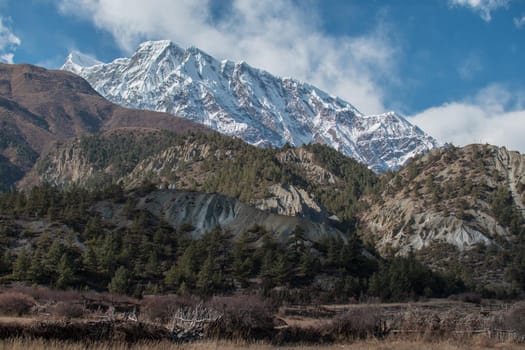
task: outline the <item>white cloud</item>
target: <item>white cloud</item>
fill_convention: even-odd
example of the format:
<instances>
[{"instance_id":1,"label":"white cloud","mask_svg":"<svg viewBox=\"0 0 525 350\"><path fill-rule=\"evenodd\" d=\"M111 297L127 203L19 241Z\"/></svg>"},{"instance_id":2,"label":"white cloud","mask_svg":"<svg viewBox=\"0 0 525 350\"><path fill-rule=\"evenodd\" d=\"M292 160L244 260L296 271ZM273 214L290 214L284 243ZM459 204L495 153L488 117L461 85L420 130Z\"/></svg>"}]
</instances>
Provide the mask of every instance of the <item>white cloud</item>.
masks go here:
<instances>
[{"instance_id":1,"label":"white cloud","mask_svg":"<svg viewBox=\"0 0 525 350\"><path fill-rule=\"evenodd\" d=\"M523 104L525 97L523 92L512 93L507 89L499 85L490 85L480 91L474 96L463 101L446 103L440 106L430 108L409 118L409 120L420 127L443 143L448 142L461 146L473 143L487 143L502 146L525 153L525 109Z\"/></svg>"},{"instance_id":2,"label":"white cloud","mask_svg":"<svg viewBox=\"0 0 525 350\"><path fill-rule=\"evenodd\" d=\"M21 44L20 39L6 26L4 24L4 19L0 17L0 62L7 63L13 63L14 55L15 48Z\"/></svg>"},{"instance_id":3,"label":"white cloud","mask_svg":"<svg viewBox=\"0 0 525 350\"><path fill-rule=\"evenodd\" d=\"M59 7L63 13L80 16L91 21L99 28L109 31L114 37L119 46L128 52L133 51L139 42L148 39L170 39L182 46L194 45L217 57L246 61L252 65L282 76L290 76L312 83L329 92L342 97L353 103L365 113L377 113L384 112L382 85L379 80L394 82L397 75L397 58L400 53L396 46L391 28L387 28L384 17L378 19L378 24L372 32L356 37L332 37L324 34L319 17L309 9L312 1L277 0L273 1L251 0L233 0L225 15L218 18L213 18L209 0L184 0L180 1L164 0L60 0Z\"/></svg>"},{"instance_id":4,"label":"white cloud","mask_svg":"<svg viewBox=\"0 0 525 350\"><path fill-rule=\"evenodd\" d=\"M516 28L520 29L524 24L525 26L525 15L521 15L523 16L520 18L514 18L514 23L516 27Z\"/></svg>"},{"instance_id":5,"label":"white cloud","mask_svg":"<svg viewBox=\"0 0 525 350\"><path fill-rule=\"evenodd\" d=\"M473 10L478 13L483 20L487 22L491 21L492 17L491 12L499 8L507 7L509 0L449 0L449 4L453 6L460 6L467 7Z\"/></svg>"}]
</instances>

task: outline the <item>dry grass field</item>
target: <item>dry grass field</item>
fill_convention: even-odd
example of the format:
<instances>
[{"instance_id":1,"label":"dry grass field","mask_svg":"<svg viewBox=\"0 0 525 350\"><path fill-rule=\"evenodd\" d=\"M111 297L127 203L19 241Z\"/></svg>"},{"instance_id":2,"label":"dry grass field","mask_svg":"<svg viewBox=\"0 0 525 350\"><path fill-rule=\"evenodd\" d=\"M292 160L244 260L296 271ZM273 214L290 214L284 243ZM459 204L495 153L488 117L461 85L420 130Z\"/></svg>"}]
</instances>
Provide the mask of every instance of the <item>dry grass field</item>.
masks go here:
<instances>
[{"instance_id":1,"label":"dry grass field","mask_svg":"<svg viewBox=\"0 0 525 350\"><path fill-rule=\"evenodd\" d=\"M328 345L314 345L274 346L262 343L253 343L255 344L227 342L200 342L188 344L175 344L171 342L144 342L131 345L124 343L80 343L38 340L14 339L0 341L0 350L45 350L49 349L68 350L98 349L103 350L148 350L152 349L165 350L238 350L242 349L253 350L289 349L293 350L297 349L312 350L318 349L323 350L337 350L341 349L354 350L419 350L423 349L434 350L450 350L471 349L475 350L488 349L517 350L525 349L525 345L492 342L486 338L480 337L463 343L446 341L433 342L421 340L397 340L393 339L379 340L368 340Z\"/></svg>"},{"instance_id":2,"label":"dry grass field","mask_svg":"<svg viewBox=\"0 0 525 350\"><path fill-rule=\"evenodd\" d=\"M205 302L174 295L145 297L141 300L126 297L104 294L54 291L43 288L24 288L0 291L0 349L62 349L66 350L83 349L252 349L256 350L273 349L437 349L441 350L464 349L525 349L525 302L512 303L490 300L477 300L473 302L446 299L417 302L383 304L379 303L338 305L282 306L278 308L257 296L243 295L213 298Z\"/></svg>"}]
</instances>

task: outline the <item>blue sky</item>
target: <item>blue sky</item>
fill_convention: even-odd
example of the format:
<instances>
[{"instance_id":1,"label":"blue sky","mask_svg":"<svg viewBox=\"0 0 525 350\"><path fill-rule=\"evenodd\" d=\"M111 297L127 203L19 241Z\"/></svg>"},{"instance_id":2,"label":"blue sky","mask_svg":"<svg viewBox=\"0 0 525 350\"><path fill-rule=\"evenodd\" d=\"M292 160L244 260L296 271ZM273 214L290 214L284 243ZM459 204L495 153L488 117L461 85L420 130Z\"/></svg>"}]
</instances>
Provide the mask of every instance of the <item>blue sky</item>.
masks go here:
<instances>
[{"instance_id":1,"label":"blue sky","mask_svg":"<svg viewBox=\"0 0 525 350\"><path fill-rule=\"evenodd\" d=\"M173 1L168 0L0 0L0 59L7 62L36 64L51 68L58 68L70 50L77 50L107 62L121 56L129 56L140 42L145 40L170 39L183 47L194 45L221 59L242 60L276 74L305 80L349 101L364 113L378 113L395 109L442 142L453 142L460 145L474 142L493 143L525 152L525 67L525 0L517 0L216 0Z\"/></svg>"}]
</instances>

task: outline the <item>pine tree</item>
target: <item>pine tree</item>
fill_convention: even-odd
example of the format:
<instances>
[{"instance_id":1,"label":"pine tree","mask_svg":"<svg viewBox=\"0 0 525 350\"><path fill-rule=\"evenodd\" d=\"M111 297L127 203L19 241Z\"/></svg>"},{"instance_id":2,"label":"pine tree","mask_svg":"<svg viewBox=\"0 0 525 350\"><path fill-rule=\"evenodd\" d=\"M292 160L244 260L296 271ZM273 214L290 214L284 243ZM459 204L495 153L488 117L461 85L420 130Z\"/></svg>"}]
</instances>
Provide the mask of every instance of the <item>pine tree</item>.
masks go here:
<instances>
[{"instance_id":1,"label":"pine tree","mask_svg":"<svg viewBox=\"0 0 525 350\"><path fill-rule=\"evenodd\" d=\"M249 236L248 232L244 232L238 239L234 245L232 269L233 267L233 275L236 280L240 282L243 287L246 287L248 284L248 279L252 274L254 269L253 250L249 246Z\"/></svg>"},{"instance_id":2,"label":"pine tree","mask_svg":"<svg viewBox=\"0 0 525 350\"><path fill-rule=\"evenodd\" d=\"M214 282L215 275L214 274L213 258L209 255L205 261L202 267L197 276L196 286L200 294L206 296L211 295L214 291L215 287Z\"/></svg>"},{"instance_id":3,"label":"pine tree","mask_svg":"<svg viewBox=\"0 0 525 350\"><path fill-rule=\"evenodd\" d=\"M279 254L272 268L272 273L273 281L276 285L280 286L284 285L289 282L290 274L290 267L288 262L284 254Z\"/></svg>"},{"instance_id":4,"label":"pine tree","mask_svg":"<svg viewBox=\"0 0 525 350\"><path fill-rule=\"evenodd\" d=\"M61 258L65 251L64 245L58 240L54 240L49 249L45 257L45 269L50 275L55 276L56 274L57 268Z\"/></svg>"},{"instance_id":5,"label":"pine tree","mask_svg":"<svg viewBox=\"0 0 525 350\"><path fill-rule=\"evenodd\" d=\"M174 289L176 290L178 288L181 277L180 270L177 265L173 265L166 271L164 279L164 283L167 288Z\"/></svg>"},{"instance_id":6,"label":"pine tree","mask_svg":"<svg viewBox=\"0 0 525 350\"><path fill-rule=\"evenodd\" d=\"M299 272L306 277L312 277L316 275L319 269L320 264L318 260L308 252L300 256L301 257L299 267Z\"/></svg>"},{"instance_id":7,"label":"pine tree","mask_svg":"<svg viewBox=\"0 0 525 350\"><path fill-rule=\"evenodd\" d=\"M305 242L305 232L303 228L299 226L296 226L290 235L287 244L287 259L293 266L297 266L301 260L301 256L306 253Z\"/></svg>"},{"instance_id":8,"label":"pine tree","mask_svg":"<svg viewBox=\"0 0 525 350\"><path fill-rule=\"evenodd\" d=\"M96 216L91 217L87 223L87 224L82 234L83 239L88 240L89 240L95 237L102 232L102 224L98 215L94 215Z\"/></svg>"},{"instance_id":9,"label":"pine tree","mask_svg":"<svg viewBox=\"0 0 525 350\"><path fill-rule=\"evenodd\" d=\"M91 245L88 245L84 252L83 253L81 258L82 260L83 269L89 272L97 272L98 265L97 262L97 258L94 250Z\"/></svg>"},{"instance_id":10,"label":"pine tree","mask_svg":"<svg viewBox=\"0 0 525 350\"><path fill-rule=\"evenodd\" d=\"M46 276L46 272L44 267L43 258L43 254L41 249L37 249L33 254L28 271L28 278L31 282L36 283L40 283L44 282Z\"/></svg>"},{"instance_id":11,"label":"pine tree","mask_svg":"<svg viewBox=\"0 0 525 350\"><path fill-rule=\"evenodd\" d=\"M57 288L64 289L73 284L75 280L75 272L73 264L67 253L64 253L61 258L57 267L57 279L56 284Z\"/></svg>"},{"instance_id":12,"label":"pine tree","mask_svg":"<svg viewBox=\"0 0 525 350\"><path fill-rule=\"evenodd\" d=\"M13 265L13 275L16 279L21 280L26 280L28 276L27 275L28 270L30 266L30 260L27 251L24 249L19 252L19 253Z\"/></svg>"},{"instance_id":13,"label":"pine tree","mask_svg":"<svg viewBox=\"0 0 525 350\"><path fill-rule=\"evenodd\" d=\"M125 294L129 292L130 286L130 275L128 270L124 266L120 266L116 271L108 286L109 292L115 294Z\"/></svg>"},{"instance_id":14,"label":"pine tree","mask_svg":"<svg viewBox=\"0 0 525 350\"><path fill-rule=\"evenodd\" d=\"M159 263L159 259L157 254L155 251L151 251L147 261L144 268L144 271L147 276L155 276L159 274L161 269Z\"/></svg>"}]
</instances>

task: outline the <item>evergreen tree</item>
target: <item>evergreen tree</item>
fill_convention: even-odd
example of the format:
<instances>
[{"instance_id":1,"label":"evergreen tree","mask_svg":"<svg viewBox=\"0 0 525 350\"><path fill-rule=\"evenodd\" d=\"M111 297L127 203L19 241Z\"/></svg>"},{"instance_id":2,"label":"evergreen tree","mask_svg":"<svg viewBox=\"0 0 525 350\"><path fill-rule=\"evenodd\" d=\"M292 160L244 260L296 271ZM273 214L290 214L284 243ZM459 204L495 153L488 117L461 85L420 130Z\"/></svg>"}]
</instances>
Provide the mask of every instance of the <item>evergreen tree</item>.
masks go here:
<instances>
[{"instance_id":1,"label":"evergreen tree","mask_svg":"<svg viewBox=\"0 0 525 350\"><path fill-rule=\"evenodd\" d=\"M296 226L290 235L287 242L287 251L286 253L288 262L293 266L297 266L299 264L302 255L306 254L305 241L305 233L303 228L299 226Z\"/></svg>"},{"instance_id":2,"label":"evergreen tree","mask_svg":"<svg viewBox=\"0 0 525 350\"><path fill-rule=\"evenodd\" d=\"M57 267L57 279L56 284L57 288L64 289L72 285L75 281L75 271L72 260L70 258L67 253L64 253L60 259L59 263Z\"/></svg>"},{"instance_id":3,"label":"evergreen tree","mask_svg":"<svg viewBox=\"0 0 525 350\"><path fill-rule=\"evenodd\" d=\"M89 219L85 228L82 234L83 239L88 240L89 240L95 237L102 232L102 224L99 215L95 215Z\"/></svg>"},{"instance_id":4,"label":"evergreen tree","mask_svg":"<svg viewBox=\"0 0 525 350\"><path fill-rule=\"evenodd\" d=\"M28 254L28 252L24 249L19 252L17 257L13 265L13 275L16 279L21 280L26 280L28 276L28 270L30 266L30 260Z\"/></svg>"},{"instance_id":5,"label":"evergreen tree","mask_svg":"<svg viewBox=\"0 0 525 350\"><path fill-rule=\"evenodd\" d=\"M273 281L276 285L282 286L288 283L290 278L290 267L285 255L283 254L279 254L272 268L271 273Z\"/></svg>"},{"instance_id":6,"label":"evergreen tree","mask_svg":"<svg viewBox=\"0 0 525 350\"><path fill-rule=\"evenodd\" d=\"M43 283L46 279L46 271L45 271L43 254L41 249L37 249L33 254L28 271L28 278L31 282L36 283Z\"/></svg>"},{"instance_id":7,"label":"evergreen tree","mask_svg":"<svg viewBox=\"0 0 525 350\"><path fill-rule=\"evenodd\" d=\"M155 251L151 251L149 255L148 259L144 267L144 271L146 276L154 276L158 275L161 271L159 263L159 259L157 254Z\"/></svg>"},{"instance_id":8,"label":"evergreen tree","mask_svg":"<svg viewBox=\"0 0 525 350\"><path fill-rule=\"evenodd\" d=\"M58 240L54 240L49 249L45 257L45 269L47 273L51 276L56 276L56 272L61 258L65 251L64 245Z\"/></svg>"},{"instance_id":9,"label":"evergreen tree","mask_svg":"<svg viewBox=\"0 0 525 350\"><path fill-rule=\"evenodd\" d=\"M204 262L204 263L197 276L196 287L200 294L205 296L209 296L214 292L215 288L215 281L216 275L215 277L214 269L213 258L209 255Z\"/></svg>"},{"instance_id":10,"label":"evergreen tree","mask_svg":"<svg viewBox=\"0 0 525 350\"><path fill-rule=\"evenodd\" d=\"M97 272L98 268L97 256L92 246L88 245L82 254L82 255L81 259L84 270L92 273Z\"/></svg>"},{"instance_id":11,"label":"evergreen tree","mask_svg":"<svg viewBox=\"0 0 525 350\"><path fill-rule=\"evenodd\" d=\"M109 292L115 294L125 294L129 292L130 288L130 274L128 270L124 266L120 266L116 271L108 286Z\"/></svg>"},{"instance_id":12,"label":"evergreen tree","mask_svg":"<svg viewBox=\"0 0 525 350\"><path fill-rule=\"evenodd\" d=\"M250 240L250 235L248 232L244 232L238 239L234 244L233 255L233 261L232 265L234 278L245 288L248 284L248 279L253 273L255 267L254 258L254 249L249 246Z\"/></svg>"}]
</instances>

